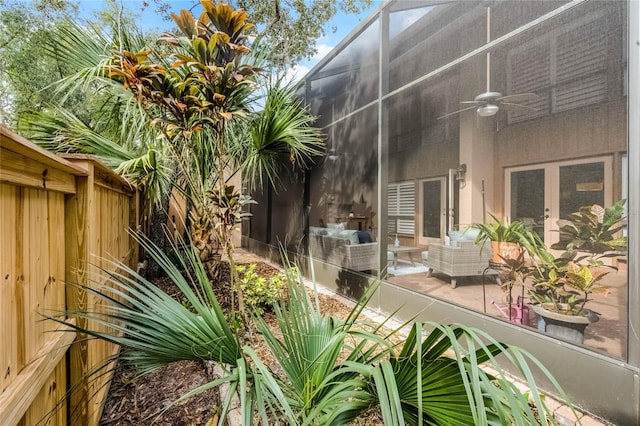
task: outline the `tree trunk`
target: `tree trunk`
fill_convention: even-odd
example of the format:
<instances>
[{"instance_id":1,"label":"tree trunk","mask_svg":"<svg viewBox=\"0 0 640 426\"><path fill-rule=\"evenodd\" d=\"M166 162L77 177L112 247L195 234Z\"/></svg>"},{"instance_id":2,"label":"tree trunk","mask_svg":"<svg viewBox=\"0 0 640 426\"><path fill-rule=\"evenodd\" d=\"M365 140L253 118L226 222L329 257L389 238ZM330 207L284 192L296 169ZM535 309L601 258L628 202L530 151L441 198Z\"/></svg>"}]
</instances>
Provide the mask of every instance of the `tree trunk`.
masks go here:
<instances>
[{"instance_id":1,"label":"tree trunk","mask_svg":"<svg viewBox=\"0 0 640 426\"><path fill-rule=\"evenodd\" d=\"M166 226L168 219L169 199L168 196L161 207L154 207L147 229L147 237L161 250L166 253L167 251L171 249L171 246L166 233ZM143 271L143 275L146 279L151 281L165 276L164 272L156 262L146 253L144 253L144 258L146 263L146 267Z\"/></svg>"}]
</instances>

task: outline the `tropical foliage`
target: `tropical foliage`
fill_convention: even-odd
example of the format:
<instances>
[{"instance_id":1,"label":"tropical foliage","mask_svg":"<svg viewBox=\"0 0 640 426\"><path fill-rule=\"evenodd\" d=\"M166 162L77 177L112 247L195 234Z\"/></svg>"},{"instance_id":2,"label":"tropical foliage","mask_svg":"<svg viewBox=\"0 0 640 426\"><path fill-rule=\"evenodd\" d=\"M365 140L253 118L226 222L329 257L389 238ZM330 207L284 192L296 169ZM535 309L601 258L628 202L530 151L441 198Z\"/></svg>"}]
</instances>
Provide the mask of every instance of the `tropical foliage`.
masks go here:
<instances>
[{"instance_id":1,"label":"tropical foliage","mask_svg":"<svg viewBox=\"0 0 640 426\"><path fill-rule=\"evenodd\" d=\"M522 222L516 221L506 224L495 216L490 215L493 220L489 223L478 223L471 225L471 228L480 230L476 239L476 244L483 244L487 241L520 243L527 239L527 230L525 226Z\"/></svg>"},{"instance_id":2,"label":"tropical foliage","mask_svg":"<svg viewBox=\"0 0 640 426\"><path fill-rule=\"evenodd\" d=\"M575 250L587 252L596 255L606 255L610 256L627 249L627 236L617 236L624 227L623 220L625 200L620 200L610 207L604 208L598 205L584 206L577 212L571 214L569 219L562 219L558 221L560 238L559 242L551 246L552 249L565 250Z\"/></svg>"},{"instance_id":3,"label":"tropical foliage","mask_svg":"<svg viewBox=\"0 0 640 426\"><path fill-rule=\"evenodd\" d=\"M477 223L470 225L469 229L474 229L479 230L474 243L481 245L483 250L486 242L490 242L493 252L493 262L499 263L503 264L506 268L511 270L510 274L513 275L514 271L522 268L518 264L524 261L525 250L528 253L535 253L544 245L539 235L522 222L518 221L514 221L507 223L490 214L492 221L489 223ZM505 283L514 282L509 279Z\"/></svg>"},{"instance_id":4,"label":"tropical foliage","mask_svg":"<svg viewBox=\"0 0 640 426\"><path fill-rule=\"evenodd\" d=\"M106 77L104 67L114 51L142 48L150 43L140 31L113 23L113 33L104 32L101 27L65 21L44 44L45 55L60 58L60 52L65 52L64 61L74 70L51 85L55 90L44 109L21 114L19 130L32 140L49 150L60 153L77 153L93 155L138 186L145 200L145 214L150 218L154 206L159 206L166 200L176 178L173 163L157 130L149 126L143 110L120 84ZM79 116L74 110L66 107L67 98L80 94L88 100L83 105L85 115Z\"/></svg>"},{"instance_id":5,"label":"tropical foliage","mask_svg":"<svg viewBox=\"0 0 640 426\"><path fill-rule=\"evenodd\" d=\"M68 54L70 60L80 71L60 82L60 90L71 91L96 87L105 94L100 119L88 124L60 108L32 116L24 127L33 139L59 152L79 152L95 154L137 183L142 184L150 206L159 204L175 185L187 198L190 206L189 220L192 240L200 250L204 261L221 251L233 259L232 231L237 228L242 207L250 202L246 196L235 191L228 180L240 171L244 186L249 190L266 183L277 184L279 177L293 167L305 167L313 156L321 152L322 144L319 130L310 127L314 119L295 97L295 88L264 74L265 49L258 43L249 46L248 32L253 28L244 11L206 0L201 3L204 11L197 19L188 10L172 16L180 31L176 34L165 34L157 44L151 43L138 33L117 25L112 38L72 23L60 35L58 43ZM256 90L265 88L264 109L255 112Z\"/></svg>"},{"instance_id":6,"label":"tropical foliage","mask_svg":"<svg viewBox=\"0 0 640 426\"><path fill-rule=\"evenodd\" d=\"M601 267L575 260L577 252L566 252L558 257L543 249L539 249L537 257L531 258L531 265L526 268L527 275L531 277L531 290L529 294L535 302L543 304L545 308L561 313L571 315L579 315L584 313L583 309L589 300L589 296L595 292L607 293L606 288L599 286L600 281L611 271Z\"/></svg>"},{"instance_id":7,"label":"tropical foliage","mask_svg":"<svg viewBox=\"0 0 640 426\"><path fill-rule=\"evenodd\" d=\"M286 279L286 274L297 274L296 267L286 273L282 273L268 278L261 275L256 271L256 264L253 263L247 266L240 265L236 266L236 270L239 274L239 286L244 295L246 305L261 315L266 310L271 310L279 302L284 300L287 288Z\"/></svg>"},{"instance_id":8,"label":"tropical foliage","mask_svg":"<svg viewBox=\"0 0 640 426\"><path fill-rule=\"evenodd\" d=\"M462 326L449 326L432 323L413 325L405 339L398 338L400 327L386 331L387 323L373 324L363 320L360 315L377 288L373 285L345 320L320 311L317 291L310 296L297 274L285 274L288 290L288 299L275 305L276 327L268 324L260 314L253 317L269 350L265 356L258 355L251 341L241 341L228 325L199 257L190 246L175 250L178 260L174 262L147 240L142 238L141 245L153 256L184 294L183 303L174 300L125 265L117 265L120 272L104 272L109 278L94 291L105 301L106 313L68 312L68 316L81 316L108 325L108 332L81 329L72 323L68 325L96 337L122 346L121 360L136 367L142 375L173 361L183 359L204 359L221 363L227 374L187 394L184 398L227 382L231 391L223 402L222 419L230 413L232 393L238 394L243 424L270 424L278 420L294 425L347 424L371 408L378 408L387 425L424 424L457 425L482 424L553 424L554 420L535 384L532 368L541 369L560 394L566 398L556 382L536 360L522 350L499 343L482 331ZM512 383L502 367L507 362L511 371L519 371L530 390L525 395Z\"/></svg>"},{"instance_id":9,"label":"tropical foliage","mask_svg":"<svg viewBox=\"0 0 640 426\"><path fill-rule=\"evenodd\" d=\"M600 285L603 278L615 268L605 264L603 259L620 255L627 245L627 237L619 235L623 228L624 200L620 200L610 207L604 208L598 205L583 206L568 219L558 220L560 240L550 248L564 251L558 255L547 249L541 242L526 245L528 257L513 260L507 263L514 278L531 285L530 296L537 303L543 304L545 308L564 314L575 315L586 314L584 309L592 294L598 292L606 295L608 290Z\"/></svg>"},{"instance_id":10,"label":"tropical foliage","mask_svg":"<svg viewBox=\"0 0 640 426\"><path fill-rule=\"evenodd\" d=\"M166 54L153 59L150 50L116 52L106 68L109 76L122 84L133 96L151 119L150 124L160 131L176 161L185 193L193 205L192 222L198 225L191 237L200 251L203 260L220 249L227 255L234 275L232 232L237 224L241 207L247 202L228 185L228 175L241 168L246 172L244 179L252 185L252 178L265 174L273 181L279 168L274 164L281 160L280 154L285 152L290 162L303 167L307 158L320 153L321 140L319 131L310 127L312 118L293 97L293 91L276 85L268 92L277 98L268 100L263 119L251 117L245 124L241 121L250 114L250 96L257 88L260 57L244 60L249 53L248 34L253 27L243 10L235 10L228 5L202 0L203 12L197 19L187 10L171 15L180 30L180 34L166 34L162 39L174 48ZM238 306L244 313L244 299L242 291L238 291ZM230 136L237 136L236 142L247 149L236 149ZM208 268L214 276L215 266L214 259ZM168 66L164 58L172 54L172 61ZM226 130L237 122L234 133Z\"/></svg>"},{"instance_id":11,"label":"tropical foliage","mask_svg":"<svg viewBox=\"0 0 640 426\"><path fill-rule=\"evenodd\" d=\"M304 58L310 58L316 53L317 43L327 31L335 32L337 27L328 28L327 23L340 11L346 14L358 14L364 11L373 4L372 0L294 1L233 0L225 2L237 8L243 8L262 29L260 36L272 47L269 56L269 61L278 67L292 65ZM154 3L158 11L165 14L170 6L170 0L149 0L147 4Z\"/></svg>"}]
</instances>

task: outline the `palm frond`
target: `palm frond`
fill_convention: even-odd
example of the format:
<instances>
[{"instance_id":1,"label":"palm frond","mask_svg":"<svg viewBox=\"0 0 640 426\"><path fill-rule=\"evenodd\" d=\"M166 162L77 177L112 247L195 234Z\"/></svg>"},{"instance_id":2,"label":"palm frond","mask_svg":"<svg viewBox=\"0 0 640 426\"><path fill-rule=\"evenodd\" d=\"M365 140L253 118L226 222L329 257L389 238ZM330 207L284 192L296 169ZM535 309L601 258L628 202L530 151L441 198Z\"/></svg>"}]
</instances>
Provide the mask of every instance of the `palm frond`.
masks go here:
<instances>
[{"instance_id":1,"label":"palm frond","mask_svg":"<svg viewBox=\"0 0 640 426\"><path fill-rule=\"evenodd\" d=\"M31 140L48 150L58 153L71 153L93 155L106 165L126 178L132 183L138 185L149 208L160 203L170 192L173 185L174 174L170 164L171 159L162 145L150 146L149 138L153 134L147 126L141 126L132 120L132 128L128 127L128 123L121 123L119 135L125 135L134 141L125 145L121 140L113 140L106 134L97 131L67 110L60 107L50 106L49 110L24 115L20 123L20 130L29 136Z\"/></svg>"},{"instance_id":2,"label":"palm frond","mask_svg":"<svg viewBox=\"0 0 640 426\"><path fill-rule=\"evenodd\" d=\"M190 272L185 275L167 256L145 238L140 236L141 244L182 292L186 303L182 303L163 292L126 265L116 263L112 264L123 272L102 270L90 288L85 289L103 300L104 311L98 312L69 312L69 316L77 316L108 327L106 332L83 328L67 321L51 316L53 320L66 324L83 333L117 344L123 348L120 359L135 366L141 374L147 374L168 363L179 360L194 360L209 359L235 367L242 351L236 336L229 326L213 292L205 271L195 254L190 248L184 248L180 258L181 266Z\"/></svg>"},{"instance_id":3,"label":"palm frond","mask_svg":"<svg viewBox=\"0 0 640 426\"><path fill-rule=\"evenodd\" d=\"M365 331L352 329L356 325L355 321L342 321L322 313L317 305L312 302L303 284L288 276L289 297L286 302L276 306L275 311L278 324L278 335L259 317L255 318L261 333L283 372L281 390L287 399L287 404L298 413L300 424L346 424L371 407L375 402L362 375L365 364L362 356L345 354L347 357L362 362L350 361L342 364L339 360L344 350L362 353L362 346L349 347L345 342L351 333L362 341L376 342L374 335ZM367 300L375 293L372 291L363 301ZM355 309L361 309L359 304Z\"/></svg>"},{"instance_id":4,"label":"palm frond","mask_svg":"<svg viewBox=\"0 0 640 426\"><path fill-rule=\"evenodd\" d=\"M319 130L311 126L315 119L295 96L295 86L285 84L279 79L268 88L264 108L250 123L247 127L241 128L236 142L241 145L235 147L235 155L242 159L243 176L251 189L263 185L263 175L272 184L278 183L280 174L286 169L287 164L292 168L302 168L308 165L312 158L322 153L323 138Z\"/></svg>"},{"instance_id":5,"label":"palm frond","mask_svg":"<svg viewBox=\"0 0 640 426\"><path fill-rule=\"evenodd\" d=\"M37 112L24 116L20 124L20 130L28 135L30 139L44 148L57 153L79 153L97 156L106 165L113 168L117 167L123 162L135 158L137 154L97 132L92 128L66 109L50 106L50 112Z\"/></svg>"},{"instance_id":6,"label":"palm frond","mask_svg":"<svg viewBox=\"0 0 640 426\"><path fill-rule=\"evenodd\" d=\"M529 354L521 349L503 345L480 330L462 326L447 326L435 323L425 323L432 330L422 341L422 325L414 325L399 355L376 367L376 389L380 398L386 424L392 424L400 418L395 406L402 404L402 420L408 424L436 424L457 425L480 424L553 424L554 420L544 402L536 385L529 365L534 364L557 388L566 399L558 384L544 367ZM504 356L510 364L521 372L530 390L529 397L518 390L510 377L496 359L497 354ZM484 371L483 366L486 362L497 373L493 375ZM536 413L532 408L530 401L537 408ZM450 358L447 353L453 353L456 357Z\"/></svg>"},{"instance_id":7,"label":"palm frond","mask_svg":"<svg viewBox=\"0 0 640 426\"><path fill-rule=\"evenodd\" d=\"M57 92L68 96L77 90L92 91L104 87L111 91L118 86L107 79L106 65L112 61L114 51L126 50L137 51L143 50L149 43L138 29L113 24L114 32L107 33L96 26L89 24L81 24L75 21L69 20L60 26L57 35L46 48L47 54L55 58L63 57L72 69L78 70L55 83Z\"/></svg>"},{"instance_id":8,"label":"palm frond","mask_svg":"<svg viewBox=\"0 0 640 426\"><path fill-rule=\"evenodd\" d=\"M149 207L153 205L160 206L163 201L171 191L174 186L175 171L167 163L164 150L158 150L151 148L144 152L138 157L121 162L115 169L115 171L142 189L145 198Z\"/></svg>"}]
</instances>

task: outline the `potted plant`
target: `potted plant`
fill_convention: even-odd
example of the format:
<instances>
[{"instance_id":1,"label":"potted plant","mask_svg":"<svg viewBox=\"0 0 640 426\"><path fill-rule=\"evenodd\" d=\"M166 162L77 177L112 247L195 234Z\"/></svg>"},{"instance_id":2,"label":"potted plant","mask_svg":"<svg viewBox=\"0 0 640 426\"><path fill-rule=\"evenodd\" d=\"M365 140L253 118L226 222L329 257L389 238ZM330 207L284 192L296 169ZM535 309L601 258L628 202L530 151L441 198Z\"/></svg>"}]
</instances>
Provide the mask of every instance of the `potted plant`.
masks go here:
<instances>
[{"instance_id":1,"label":"potted plant","mask_svg":"<svg viewBox=\"0 0 640 426\"><path fill-rule=\"evenodd\" d=\"M610 207L604 208L596 204L589 206L581 207L578 212L573 213L568 220L558 220L560 238L559 242L551 246L552 249L563 250L576 250L589 253L583 258L591 257L599 261L607 257L618 256L621 251L625 251L627 247L627 236L616 236L624 227L623 218L625 200L620 200Z\"/></svg>"},{"instance_id":2,"label":"potted plant","mask_svg":"<svg viewBox=\"0 0 640 426\"><path fill-rule=\"evenodd\" d=\"M594 312L585 308L591 294L598 290L606 290L598 284L609 271L605 271L601 267L587 264L581 264L576 261L577 251L568 251L557 257L544 249L540 249L537 256L531 260L533 264L530 268L530 274L532 281L532 287L529 294L534 303L533 309L539 317L538 328L554 336L579 343L583 343L585 327L599 319L598 315Z\"/></svg>"},{"instance_id":3,"label":"potted plant","mask_svg":"<svg viewBox=\"0 0 640 426\"><path fill-rule=\"evenodd\" d=\"M615 236L622 228L624 200L606 209L598 205L586 206L571 215L569 219L559 221L560 229L560 241L550 248L565 250L560 256L556 256L543 247L538 247L532 255L529 274L532 281L531 297L535 304L533 309L540 317L538 328L550 334L579 343L583 343L585 327L599 319L597 313L585 308L591 294L598 291L606 294L608 290L600 285L601 280L615 268L605 265L603 258L616 256L627 247L627 238Z\"/></svg>"},{"instance_id":4,"label":"potted plant","mask_svg":"<svg viewBox=\"0 0 640 426\"><path fill-rule=\"evenodd\" d=\"M492 262L499 264L505 263L505 259L516 259L520 256L523 247L527 248L531 245L536 245L537 241L534 234L528 230L522 222L514 221L509 224L504 223L493 215L490 215L493 220L489 223L481 223L473 224L469 227L479 231L475 241L477 244L484 245L488 240L491 244L492 252Z\"/></svg>"}]
</instances>

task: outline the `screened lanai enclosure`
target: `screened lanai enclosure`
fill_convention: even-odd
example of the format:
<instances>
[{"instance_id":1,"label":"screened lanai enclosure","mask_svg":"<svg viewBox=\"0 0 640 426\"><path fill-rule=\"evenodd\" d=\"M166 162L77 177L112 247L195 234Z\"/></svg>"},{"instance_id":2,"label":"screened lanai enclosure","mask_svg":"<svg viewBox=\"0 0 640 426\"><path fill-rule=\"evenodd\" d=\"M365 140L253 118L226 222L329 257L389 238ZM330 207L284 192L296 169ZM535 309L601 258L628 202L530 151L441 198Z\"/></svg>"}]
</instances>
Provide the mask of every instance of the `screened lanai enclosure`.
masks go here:
<instances>
[{"instance_id":1,"label":"screened lanai enclosure","mask_svg":"<svg viewBox=\"0 0 640 426\"><path fill-rule=\"evenodd\" d=\"M578 405L617 424L639 423L640 305L638 270L639 137L638 2L617 1L392 1L382 4L306 76L299 90L326 135L326 152L307 173L285 177L283 187L253 194L257 201L249 225L243 228L245 247L275 253L281 243L291 252L311 256L317 281L348 296L357 298L376 275L385 279L374 302L387 313L402 305L400 317L478 325L507 342L524 346L544 361ZM473 243L476 235L469 226L492 221L492 216L507 222L520 221L549 247L559 241L558 221L591 204L607 207L625 199L624 228L615 235L628 238L628 248L618 250L605 260L608 273L599 284L602 290L591 295L590 307L599 320L588 325L581 342L551 335L530 304L526 281L506 288L500 285L502 271L492 267L487 254Z\"/></svg>"}]
</instances>

